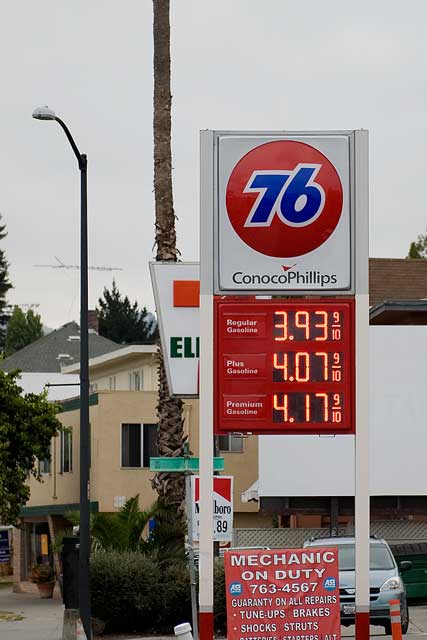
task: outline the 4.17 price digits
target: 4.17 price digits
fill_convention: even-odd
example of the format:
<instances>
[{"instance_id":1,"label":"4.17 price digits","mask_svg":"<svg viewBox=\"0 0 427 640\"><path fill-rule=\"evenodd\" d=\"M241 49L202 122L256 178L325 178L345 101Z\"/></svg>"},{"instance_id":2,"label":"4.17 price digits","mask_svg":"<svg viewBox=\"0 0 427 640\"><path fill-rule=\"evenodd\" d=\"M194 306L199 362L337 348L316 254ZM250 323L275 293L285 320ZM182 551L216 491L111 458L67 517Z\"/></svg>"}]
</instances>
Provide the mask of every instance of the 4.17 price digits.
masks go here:
<instances>
[{"instance_id":1,"label":"4.17 price digits","mask_svg":"<svg viewBox=\"0 0 427 640\"><path fill-rule=\"evenodd\" d=\"M343 393L319 392L291 392L289 393L278 393L273 395L273 423L279 423L341 423L343 415Z\"/></svg>"}]
</instances>

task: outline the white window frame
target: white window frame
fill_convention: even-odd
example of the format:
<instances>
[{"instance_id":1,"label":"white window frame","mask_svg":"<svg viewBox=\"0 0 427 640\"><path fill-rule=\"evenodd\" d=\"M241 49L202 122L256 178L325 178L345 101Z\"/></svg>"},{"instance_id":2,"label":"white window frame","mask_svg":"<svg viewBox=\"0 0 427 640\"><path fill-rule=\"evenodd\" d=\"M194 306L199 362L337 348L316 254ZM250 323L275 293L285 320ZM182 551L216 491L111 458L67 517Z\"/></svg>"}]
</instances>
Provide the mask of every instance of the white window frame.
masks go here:
<instances>
[{"instance_id":1,"label":"white window frame","mask_svg":"<svg viewBox=\"0 0 427 640\"><path fill-rule=\"evenodd\" d=\"M46 459L38 461L38 470L40 475L45 476L51 475L52 471L52 447L50 444L49 450L50 448L51 458L48 460ZM49 466L49 467L47 471L46 471L44 466L47 462ZM42 468L42 464L43 466L43 471Z\"/></svg>"},{"instance_id":2,"label":"white window frame","mask_svg":"<svg viewBox=\"0 0 427 640\"><path fill-rule=\"evenodd\" d=\"M235 436L234 434L227 434L224 436L218 436L221 437L228 437L228 448L226 449L222 449L219 445L220 440L218 442L219 450L220 452L237 454L239 453L243 453L243 438L239 436ZM240 442L240 449L238 450L232 449L232 440L235 442Z\"/></svg>"},{"instance_id":3,"label":"white window frame","mask_svg":"<svg viewBox=\"0 0 427 640\"><path fill-rule=\"evenodd\" d=\"M62 429L60 433L60 472L61 474L73 472L73 432L72 427L67 427L66 429ZM67 439L70 448L69 455L69 469L65 470L64 460L65 458L65 443Z\"/></svg>"},{"instance_id":4,"label":"white window frame","mask_svg":"<svg viewBox=\"0 0 427 640\"><path fill-rule=\"evenodd\" d=\"M114 391L116 390L116 376L114 375L109 377L109 390Z\"/></svg>"},{"instance_id":5,"label":"white window frame","mask_svg":"<svg viewBox=\"0 0 427 640\"><path fill-rule=\"evenodd\" d=\"M129 390L136 391L142 391L144 388L144 381L143 370L141 369L136 369L138 370L133 370L129 372L128 376L129 386ZM136 388L136 379L140 380L139 381L138 388Z\"/></svg>"}]
</instances>

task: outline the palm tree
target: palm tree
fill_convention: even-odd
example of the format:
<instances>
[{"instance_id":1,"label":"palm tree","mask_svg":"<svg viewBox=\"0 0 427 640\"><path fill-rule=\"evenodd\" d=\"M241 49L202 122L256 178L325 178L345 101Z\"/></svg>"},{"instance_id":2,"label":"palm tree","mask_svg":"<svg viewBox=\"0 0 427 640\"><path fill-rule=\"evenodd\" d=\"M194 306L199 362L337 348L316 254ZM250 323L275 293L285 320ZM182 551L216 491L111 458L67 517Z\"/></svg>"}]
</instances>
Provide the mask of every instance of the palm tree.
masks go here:
<instances>
[{"instance_id":1,"label":"palm tree","mask_svg":"<svg viewBox=\"0 0 427 640\"><path fill-rule=\"evenodd\" d=\"M171 507L165 507L157 502L153 503L147 510L142 510L139 505L139 494L127 500L124 506L116 513L95 513L91 515L91 543L92 551L112 550L119 551L138 551L155 559L160 563L171 560L178 561L185 558L182 546L183 529L180 521L176 519L175 512ZM80 525L80 512L68 512L65 517L72 525ZM152 531L148 531L148 524L152 519L157 523Z\"/></svg>"},{"instance_id":2,"label":"palm tree","mask_svg":"<svg viewBox=\"0 0 427 640\"><path fill-rule=\"evenodd\" d=\"M174 262L178 260L179 252L176 245L175 216L173 204L171 144L171 99L170 76L170 0L153 0L154 87L153 117L154 151L155 235L155 241L157 249L156 260ZM171 397L165 372L163 356L160 351L159 360L159 386L157 412L159 417L157 441L159 456L184 456L184 436L182 410L183 404L179 398ZM185 485L183 474L157 473L153 480L153 487L157 492L160 500L173 507L182 519L184 512Z\"/></svg>"}]
</instances>

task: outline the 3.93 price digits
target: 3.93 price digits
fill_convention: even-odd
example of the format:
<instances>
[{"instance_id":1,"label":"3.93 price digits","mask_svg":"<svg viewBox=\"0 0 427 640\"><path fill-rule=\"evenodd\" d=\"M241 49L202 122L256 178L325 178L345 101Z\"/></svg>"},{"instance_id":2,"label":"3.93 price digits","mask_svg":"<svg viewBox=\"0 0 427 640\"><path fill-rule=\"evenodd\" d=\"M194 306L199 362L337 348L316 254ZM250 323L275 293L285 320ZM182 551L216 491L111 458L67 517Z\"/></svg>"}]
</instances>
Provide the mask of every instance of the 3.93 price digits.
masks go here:
<instances>
[{"instance_id":1,"label":"3.93 price digits","mask_svg":"<svg viewBox=\"0 0 427 640\"><path fill-rule=\"evenodd\" d=\"M340 341L343 337L343 319L341 311L328 311L320 309L311 311L301 310L302 311L292 310L287 311L281 310L275 310L274 315L273 337L275 341L279 342L294 341L314 341L318 342L331 341Z\"/></svg>"},{"instance_id":2,"label":"3.93 price digits","mask_svg":"<svg viewBox=\"0 0 427 640\"><path fill-rule=\"evenodd\" d=\"M286 593L305 593L314 592L318 586L318 582L305 582L301 583L295 582L290 583L286 583L283 585L278 585L274 583L268 584L250 584L249 586L252 594L274 594L283 592Z\"/></svg>"}]
</instances>

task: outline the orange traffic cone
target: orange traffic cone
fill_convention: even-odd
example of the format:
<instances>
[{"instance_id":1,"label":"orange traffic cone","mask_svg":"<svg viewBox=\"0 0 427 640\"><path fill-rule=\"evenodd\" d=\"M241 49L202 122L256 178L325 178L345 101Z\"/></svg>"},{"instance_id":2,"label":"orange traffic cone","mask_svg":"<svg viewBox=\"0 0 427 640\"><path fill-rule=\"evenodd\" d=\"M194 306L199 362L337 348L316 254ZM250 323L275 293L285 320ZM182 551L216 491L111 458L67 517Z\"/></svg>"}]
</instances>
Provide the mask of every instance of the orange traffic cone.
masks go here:
<instances>
[{"instance_id":1,"label":"orange traffic cone","mask_svg":"<svg viewBox=\"0 0 427 640\"><path fill-rule=\"evenodd\" d=\"M402 640L401 614L400 609L400 600L396 599L389 601L390 609L390 616L391 622L392 636L393 640Z\"/></svg>"}]
</instances>

